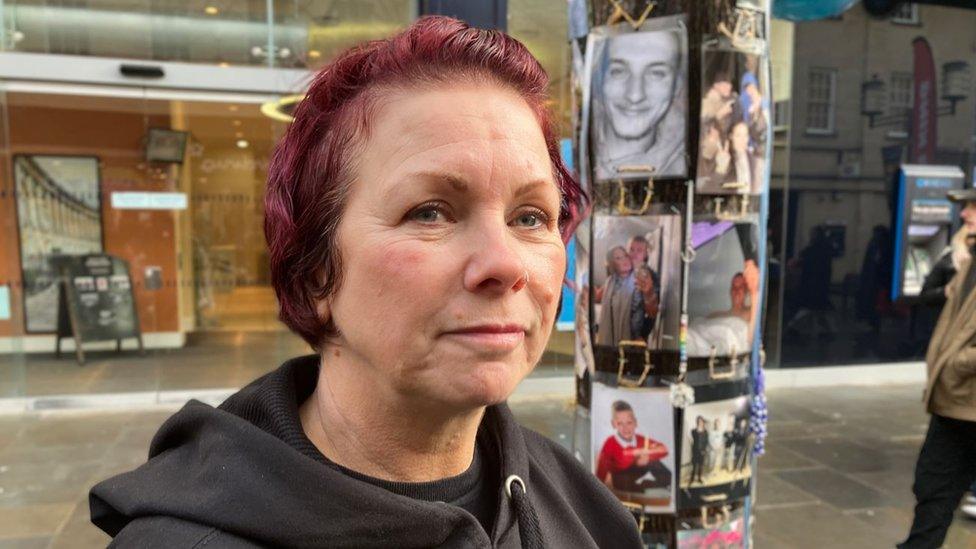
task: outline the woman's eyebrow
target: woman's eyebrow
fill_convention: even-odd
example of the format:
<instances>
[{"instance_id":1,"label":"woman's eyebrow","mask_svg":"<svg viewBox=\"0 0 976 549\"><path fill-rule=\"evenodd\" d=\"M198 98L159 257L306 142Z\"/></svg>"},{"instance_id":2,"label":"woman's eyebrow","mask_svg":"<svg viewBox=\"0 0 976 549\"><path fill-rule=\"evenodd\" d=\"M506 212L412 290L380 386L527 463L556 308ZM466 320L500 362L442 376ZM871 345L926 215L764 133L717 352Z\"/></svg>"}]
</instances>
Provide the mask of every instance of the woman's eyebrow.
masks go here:
<instances>
[{"instance_id":1,"label":"woman's eyebrow","mask_svg":"<svg viewBox=\"0 0 976 549\"><path fill-rule=\"evenodd\" d=\"M461 193L468 192L469 186L463 177L451 172L435 171L419 171L417 172L412 172L406 175L405 179L412 180L420 180L431 183L449 186L454 191Z\"/></svg>"},{"instance_id":2,"label":"woman's eyebrow","mask_svg":"<svg viewBox=\"0 0 976 549\"><path fill-rule=\"evenodd\" d=\"M529 194L536 191L545 189L546 187L555 186L555 182L550 179L533 179L522 185L515 191L514 196L515 198L519 198L524 195Z\"/></svg>"}]
</instances>

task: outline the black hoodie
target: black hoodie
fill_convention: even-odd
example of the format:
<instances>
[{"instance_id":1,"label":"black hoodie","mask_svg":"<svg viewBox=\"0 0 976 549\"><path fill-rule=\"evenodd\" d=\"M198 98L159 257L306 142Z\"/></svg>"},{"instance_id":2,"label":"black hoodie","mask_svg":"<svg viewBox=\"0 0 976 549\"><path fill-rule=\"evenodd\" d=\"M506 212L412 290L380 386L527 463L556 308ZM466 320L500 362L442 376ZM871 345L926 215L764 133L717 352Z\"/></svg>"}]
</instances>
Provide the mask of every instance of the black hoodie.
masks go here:
<instances>
[{"instance_id":1,"label":"black hoodie","mask_svg":"<svg viewBox=\"0 0 976 549\"><path fill-rule=\"evenodd\" d=\"M506 404L487 408L480 433L491 441L484 459L500 471L499 479L517 476L524 484L524 492L516 481L509 494L500 480L494 524L490 537L473 515L454 505L419 500L399 495L349 475L324 458L302 431L297 408L313 391L318 374L318 356L294 358L241 390L216 409L194 400L165 422L151 443L148 462L135 470L101 482L90 491L91 521L114 538L113 546L122 547L372 547L484 547L621 548L642 547L634 519L602 484L559 445L517 424Z\"/></svg>"}]
</instances>

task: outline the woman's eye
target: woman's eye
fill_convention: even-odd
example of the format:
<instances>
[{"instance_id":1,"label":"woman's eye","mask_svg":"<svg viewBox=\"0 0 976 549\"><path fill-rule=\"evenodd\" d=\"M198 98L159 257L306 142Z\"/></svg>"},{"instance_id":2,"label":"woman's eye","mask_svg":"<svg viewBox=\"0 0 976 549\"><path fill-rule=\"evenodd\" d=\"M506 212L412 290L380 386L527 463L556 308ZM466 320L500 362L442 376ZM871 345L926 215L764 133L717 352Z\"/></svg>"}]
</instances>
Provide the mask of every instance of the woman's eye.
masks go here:
<instances>
[{"instance_id":1,"label":"woman's eye","mask_svg":"<svg viewBox=\"0 0 976 549\"><path fill-rule=\"evenodd\" d=\"M428 205L415 209L409 216L410 219L421 223L431 224L440 222L445 220L446 217L441 209L434 205Z\"/></svg>"},{"instance_id":2,"label":"woman's eye","mask_svg":"<svg viewBox=\"0 0 976 549\"><path fill-rule=\"evenodd\" d=\"M545 215L539 212L524 212L514 219L514 223L519 226L529 228L537 228L544 225L546 221Z\"/></svg>"}]
</instances>

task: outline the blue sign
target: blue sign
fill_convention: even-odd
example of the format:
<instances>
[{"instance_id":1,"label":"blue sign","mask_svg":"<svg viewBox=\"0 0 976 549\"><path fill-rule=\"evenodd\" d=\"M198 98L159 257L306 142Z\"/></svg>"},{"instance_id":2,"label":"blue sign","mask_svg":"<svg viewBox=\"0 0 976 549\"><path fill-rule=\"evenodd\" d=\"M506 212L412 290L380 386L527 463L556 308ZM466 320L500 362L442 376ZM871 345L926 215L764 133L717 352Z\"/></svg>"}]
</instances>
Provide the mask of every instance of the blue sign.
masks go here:
<instances>
[{"instance_id":1,"label":"blue sign","mask_svg":"<svg viewBox=\"0 0 976 549\"><path fill-rule=\"evenodd\" d=\"M8 320L11 318L10 295L10 291L8 286L4 285L0 287L0 320Z\"/></svg>"},{"instance_id":2,"label":"blue sign","mask_svg":"<svg viewBox=\"0 0 976 549\"><path fill-rule=\"evenodd\" d=\"M561 310L556 325L556 329L560 331L570 331L574 329L575 319L575 292L565 283L562 288L561 305ZM566 280L570 281L575 280L575 237L569 241L567 248L567 267ZM560 140L560 151L563 162L569 170L573 170L572 139L565 138Z\"/></svg>"},{"instance_id":3,"label":"blue sign","mask_svg":"<svg viewBox=\"0 0 976 549\"><path fill-rule=\"evenodd\" d=\"M556 329L560 331L570 331L574 329L575 319L575 293L568 285L564 283L562 289L562 293L561 310L556 325ZM572 238L567 246L567 262L568 266L565 280L571 281L575 280L575 260L576 238Z\"/></svg>"},{"instance_id":4,"label":"blue sign","mask_svg":"<svg viewBox=\"0 0 976 549\"><path fill-rule=\"evenodd\" d=\"M916 186L919 188L933 188L950 189L954 187L954 182L948 179L920 178L916 180Z\"/></svg>"}]
</instances>

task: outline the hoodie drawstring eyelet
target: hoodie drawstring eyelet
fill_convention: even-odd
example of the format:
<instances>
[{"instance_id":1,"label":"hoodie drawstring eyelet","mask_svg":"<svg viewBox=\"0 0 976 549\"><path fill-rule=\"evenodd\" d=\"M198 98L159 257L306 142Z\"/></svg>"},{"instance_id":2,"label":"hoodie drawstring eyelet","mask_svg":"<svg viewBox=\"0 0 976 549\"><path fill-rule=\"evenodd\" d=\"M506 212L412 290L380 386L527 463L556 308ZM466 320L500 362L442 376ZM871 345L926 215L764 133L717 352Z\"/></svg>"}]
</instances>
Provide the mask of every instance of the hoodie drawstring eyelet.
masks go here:
<instances>
[{"instance_id":1,"label":"hoodie drawstring eyelet","mask_svg":"<svg viewBox=\"0 0 976 549\"><path fill-rule=\"evenodd\" d=\"M518 475L511 475L505 479L505 490L506 494L512 502L517 518L522 549L544 549L543 540L538 517L534 508L528 498L524 482Z\"/></svg>"}]
</instances>

